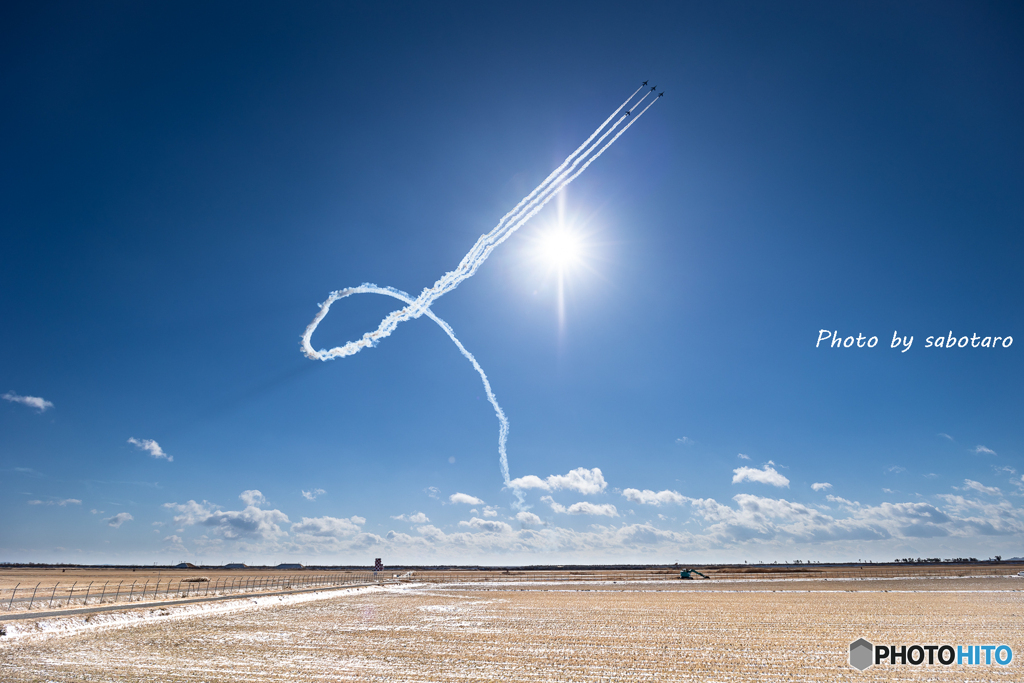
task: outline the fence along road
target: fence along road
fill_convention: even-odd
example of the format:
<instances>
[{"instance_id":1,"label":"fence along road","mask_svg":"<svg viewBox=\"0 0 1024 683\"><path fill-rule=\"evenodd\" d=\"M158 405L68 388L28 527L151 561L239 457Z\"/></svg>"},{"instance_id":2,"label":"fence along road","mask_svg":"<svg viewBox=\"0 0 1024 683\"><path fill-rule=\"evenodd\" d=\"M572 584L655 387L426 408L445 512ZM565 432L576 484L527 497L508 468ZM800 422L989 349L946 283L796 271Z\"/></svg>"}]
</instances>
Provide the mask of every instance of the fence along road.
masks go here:
<instances>
[{"instance_id":1,"label":"fence along road","mask_svg":"<svg viewBox=\"0 0 1024 683\"><path fill-rule=\"evenodd\" d=\"M55 607L59 610L55 614L123 608L123 603L141 607L153 606L158 600L163 605L217 599L226 599L243 595L276 595L320 589L381 583L385 580L385 574L378 572L327 573L292 575L256 575L218 578L212 581L204 577L184 577L179 579L136 581L75 581L44 586L42 581L27 585L18 584L12 589L0 591L0 620L23 618L18 613L34 616L42 616L36 610L51 610ZM86 609L70 611L76 604ZM117 607L102 608L101 605L113 605L122 603Z\"/></svg>"}]
</instances>

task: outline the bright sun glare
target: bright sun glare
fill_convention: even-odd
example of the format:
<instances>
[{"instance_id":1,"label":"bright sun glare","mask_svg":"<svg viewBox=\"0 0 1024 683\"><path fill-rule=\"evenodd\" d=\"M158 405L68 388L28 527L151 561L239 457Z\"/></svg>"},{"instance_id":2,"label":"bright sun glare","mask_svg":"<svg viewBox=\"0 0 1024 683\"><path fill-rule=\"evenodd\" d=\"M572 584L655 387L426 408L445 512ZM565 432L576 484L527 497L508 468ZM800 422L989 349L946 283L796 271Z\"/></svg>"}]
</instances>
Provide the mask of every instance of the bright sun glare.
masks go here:
<instances>
[{"instance_id":1,"label":"bright sun glare","mask_svg":"<svg viewBox=\"0 0 1024 683\"><path fill-rule=\"evenodd\" d=\"M576 261L580 256L580 242L577 236L565 230L560 230L549 233L542 238L541 249L546 259L560 267L565 267Z\"/></svg>"}]
</instances>

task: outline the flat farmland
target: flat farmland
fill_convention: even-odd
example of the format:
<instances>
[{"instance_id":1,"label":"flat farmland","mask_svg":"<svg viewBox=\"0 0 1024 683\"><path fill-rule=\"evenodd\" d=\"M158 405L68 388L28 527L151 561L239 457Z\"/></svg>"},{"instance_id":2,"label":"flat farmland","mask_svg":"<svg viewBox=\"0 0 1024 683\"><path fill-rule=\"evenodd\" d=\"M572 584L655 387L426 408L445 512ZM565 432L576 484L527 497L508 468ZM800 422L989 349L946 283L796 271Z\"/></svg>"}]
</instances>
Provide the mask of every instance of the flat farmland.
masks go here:
<instances>
[{"instance_id":1,"label":"flat farmland","mask_svg":"<svg viewBox=\"0 0 1024 683\"><path fill-rule=\"evenodd\" d=\"M990 578L747 581L503 582L404 585L330 594L308 602L236 609L227 613L160 617L125 626L72 631L67 635L34 635L0 638L0 680L14 681L663 681L1022 680L1024 647L1024 579ZM875 643L1008 644L1015 655L1011 666L876 666L862 673L847 666L848 644L862 636Z\"/></svg>"}]
</instances>

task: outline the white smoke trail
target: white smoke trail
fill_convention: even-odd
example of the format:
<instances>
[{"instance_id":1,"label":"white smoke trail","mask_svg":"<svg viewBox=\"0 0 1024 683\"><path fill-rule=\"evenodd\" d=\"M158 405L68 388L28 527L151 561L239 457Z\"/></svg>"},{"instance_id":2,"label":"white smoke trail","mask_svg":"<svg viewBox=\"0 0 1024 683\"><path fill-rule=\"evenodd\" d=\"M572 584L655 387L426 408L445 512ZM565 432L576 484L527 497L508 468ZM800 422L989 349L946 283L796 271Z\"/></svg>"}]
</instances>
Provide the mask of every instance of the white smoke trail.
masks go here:
<instances>
[{"instance_id":1,"label":"white smoke trail","mask_svg":"<svg viewBox=\"0 0 1024 683\"><path fill-rule=\"evenodd\" d=\"M455 270L447 273L415 299L405 292L389 287L382 287L369 283L331 293L303 334L301 344L306 357L323 361L350 356L369 346L374 346L393 332L401 322L427 315L443 329L478 372L500 424L499 435L500 468L505 486L510 483L506 449L509 423L493 393L487 376L475 358L458 339L449 325L430 310L430 305L474 274L493 250L535 215L561 190L577 177L656 102L657 97L632 119L594 154L594 150L654 91L649 91L592 144L590 144L612 120L639 92L639 87L557 168L539 185L502 218L492 231L480 237ZM351 295L369 293L391 296L406 303L406 307L388 314L375 330L340 347L316 351L311 344L312 335L335 301Z\"/></svg>"},{"instance_id":2,"label":"white smoke trail","mask_svg":"<svg viewBox=\"0 0 1024 683\"><path fill-rule=\"evenodd\" d=\"M423 313L440 326L457 346L460 351L471 363L480 376L489 401L494 409L500 425L499 432L499 445L500 463L503 479L507 485L509 476L506 448L507 437L509 429L509 423L492 390L487 376L472 353L468 351L457 337L449 324L434 314L432 310L426 309ZM332 293L329 302L324 305L329 308L330 303L354 294L372 293L389 296L400 300L410 305L414 304L412 297L407 293L392 287L380 287L371 283L365 283L357 287L349 288Z\"/></svg>"}]
</instances>

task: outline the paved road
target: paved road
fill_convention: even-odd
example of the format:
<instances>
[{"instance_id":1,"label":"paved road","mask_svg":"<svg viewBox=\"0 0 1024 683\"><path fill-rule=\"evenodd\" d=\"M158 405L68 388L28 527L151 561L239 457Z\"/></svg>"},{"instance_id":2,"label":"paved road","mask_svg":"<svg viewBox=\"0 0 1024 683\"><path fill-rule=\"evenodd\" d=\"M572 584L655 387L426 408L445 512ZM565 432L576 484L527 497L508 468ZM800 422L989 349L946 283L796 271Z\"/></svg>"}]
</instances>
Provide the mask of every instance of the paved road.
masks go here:
<instances>
[{"instance_id":1,"label":"paved road","mask_svg":"<svg viewBox=\"0 0 1024 683\"><path fill-rule=\"evenodd\" d=\"M104 606L86 607L76 609L40 612L28 612L17 614L6 614L0 615L0 622L51 617L57 617L113 611L122 611L138 609L149 609L159 607L218 601L243 599L251 597L264 597L299 594L329 590L336 590L381 584L376 583L346 584L336 586L264 593L236 594L221 596L205 597L154 602L136 605L118 604Z\"/></svg>"}]
</instances>

